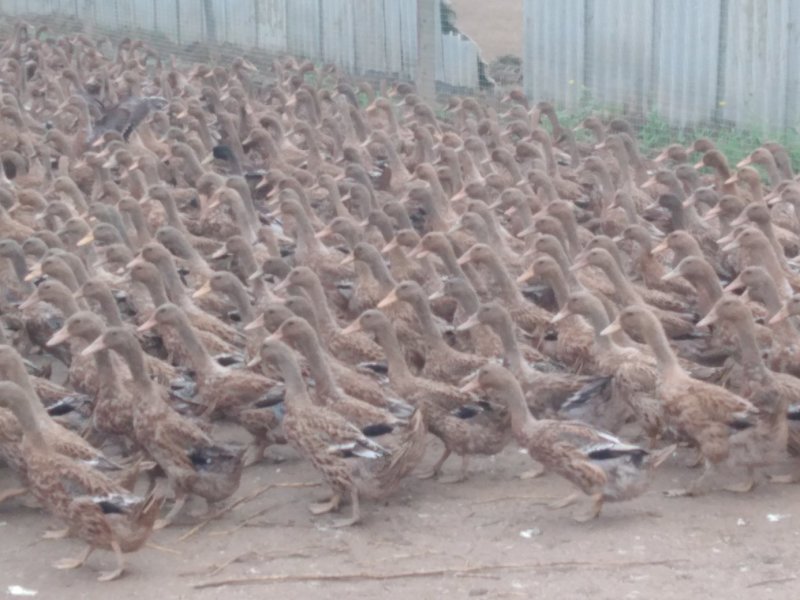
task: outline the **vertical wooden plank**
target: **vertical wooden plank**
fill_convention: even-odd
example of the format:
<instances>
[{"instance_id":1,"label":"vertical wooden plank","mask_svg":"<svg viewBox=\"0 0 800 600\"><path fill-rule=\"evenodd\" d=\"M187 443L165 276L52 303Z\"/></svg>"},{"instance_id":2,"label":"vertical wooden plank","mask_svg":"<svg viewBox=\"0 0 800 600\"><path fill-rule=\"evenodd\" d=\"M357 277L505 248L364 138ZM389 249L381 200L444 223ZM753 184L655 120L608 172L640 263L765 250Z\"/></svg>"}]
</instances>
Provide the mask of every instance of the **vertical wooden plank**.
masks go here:
<instances>
[{"instance_id":1,"label":"vertical wooden plank","mask_svg":"<svg viewBox=\"0 0 800 600\"><path fill-rule=\"evenodd\" d=\"M258 5L258 22L256 46L264 51L277 53L283 51L287 48L287 4L292 0L254 0Z\"/></svg>"},{"instance_id":2,"label":"vertical wooden plank","mask_svg":"<svg viewBox=\"0 0 800 600\"><path fill-rule=\"evenodd\" d=\"M441 48L441 27L437 31L436 24L439 17L439 0L417 0L417 58L416 81L418 94L427 102L433 103L435 99L435 85L437 62L437 46Z\"/></svg>"}]
</instances>

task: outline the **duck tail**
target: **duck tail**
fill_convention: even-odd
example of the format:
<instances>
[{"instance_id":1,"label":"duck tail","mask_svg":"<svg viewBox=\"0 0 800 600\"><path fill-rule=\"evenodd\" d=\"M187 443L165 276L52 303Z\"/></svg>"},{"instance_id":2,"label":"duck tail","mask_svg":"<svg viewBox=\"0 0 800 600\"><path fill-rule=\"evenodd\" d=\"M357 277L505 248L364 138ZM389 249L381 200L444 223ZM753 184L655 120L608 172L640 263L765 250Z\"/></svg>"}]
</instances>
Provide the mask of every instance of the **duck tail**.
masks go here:
<instances>
[{"instance_id":1,"label":"duck tail","mask_svg":"<svg viewBox=\"0 0 800 600\"><path fill-rule=\"evenodd\" d=\"M149 531L154 525L159 515L161 509L165 501L165 497L162 492L154 491L144 502L139 513L136 520L139 526Z\"/></svg>"},{"instance_id":2,"label":"duck tail","mask_svg":"<svg viewBox=\"0 0 800 600\"><path fill-rule=\"evenodd\" d=\"M426 447L427 430L420 410L416 409L409 420L406 433L402 440L392 454L389 462L380 475L380 485L383 495L388 495L397 485L406 476L420 463L424 455Z\"/></svg>"}]
</instances>

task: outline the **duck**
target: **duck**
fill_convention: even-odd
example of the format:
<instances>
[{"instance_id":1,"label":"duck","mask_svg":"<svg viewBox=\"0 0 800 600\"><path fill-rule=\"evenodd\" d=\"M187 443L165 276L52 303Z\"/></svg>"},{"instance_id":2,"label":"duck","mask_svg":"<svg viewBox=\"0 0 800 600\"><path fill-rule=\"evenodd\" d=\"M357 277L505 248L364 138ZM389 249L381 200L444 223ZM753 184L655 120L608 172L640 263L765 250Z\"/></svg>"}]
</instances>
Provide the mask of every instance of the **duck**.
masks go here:
<instances>
[{"instance_id":1,"label":"duck","mask_svg":"<svg viewBox=\"0 0 800 600\"><path fill-rule=\"evenodd\" d=\"M445 448L429 473L420 476L424 478L438 477L447 458L454 452L462 458L460 473L448 482L456 483L464 481L468 476L469 456L473 454L494 455L501 451L510 439L509 416L506 410L490 405L482 405L474 401L471 395L459 391L457 387L412 375L403 357L398 340L389 319L379 310L374 309L365 312L343 331L348 334L358 331L368 331L373 333L386 354L389 380L393 390L404 400L420 410L428 430L443 442Z\"/></svg>"},{"instance_id":2,"label":"duck","mask_svg":"<svg viewBox=\"0 0 800 600\"><path fill-rule=\"evenodd\" d=\"M280 426L281 412L269 404L268 393L274 386L275 382L257 373L244 369L238 369L224 366L215 361L204 347L184 312L176 305L168 303L158 307L148 321L139 326L139 330L146 331L156 326L173 328L178 334L189 355L197 386L197 401L202 407L201 417L223 416L243 426L254 437L253 450L253 460L261 460L268 445L282 440L282 436L274 434Z\"/></svg>"},{"instance_id":3,"label":"duck","mask_svg":"<svg viewBox=\"0 0 800 600\"><path fill-rule=\"evenodd\" d=\"M602 331L601 335L609 335L623 329L629 336L639 332L655 355L658 372L656 390L659 400L663 403L667 423L698 446L703 462L703 471L686 489L669 490L670 496L701 495L709 491L714 482L714 476L726 470L732 447L739 439L747 437L757 424L759 409L748 400L720 386L692 378L680 365L674 352L670 346L662 325L650 309L638 304L624 308L612 323ZM732 484L729 489L747 491L753 486L746 481L741 489Z\"/></svg>"},{"instance_id":4,"label":"duck","mask_svg":"<svg viewBox=\"0 0 800 600\"><path fill-rule=\"evenodd\" d=\"M287 411L282 424L289 443L308 459L323 476L332 489L332 495L327 501L311 505L309 509L315 516L339 510L345 496L349 496L351 507L351 517L334 522L335 527L351 527L362 519L360 501L362 494L381 499L392 493L409 470L419 460L424 445L419 442L425 431L420 413L416 413L415 424L408 432L403 443L391 449L382 444L380 433L383 429L376 424L371 428L360 429L337 412L327 407L314 404L303 381L301 372L290 348L278 340L268 337L261 346L260 355L249 363L254 366L260 362L276 364L281 372L286 387L285 402Z\"/></svg>"},{"instance_id":5,"label":"duck","mask_svg":"<svg viewBox=\"0 0 800 600\"><path fill-rule=\"evenodd\" d=\"M342 360L351 364L356 364L367 361L376 361L382 358L381 348L366 335L346 335L338 323L327 302L322 283L317 273L307 266L296 266L290 272L273 290L277 293L291 286L296 286L304 290L312 301L321 339L330 353Z\"/></svg>"},{"instance_id":6,"label":"duck","mask_svg":"<svg viewBox=\"0 0 800 600\"><path fill-rule=\"evenodd\" d=\"M418 283L410 280L400 283L378 303L377 308L384 310L399 302L404 302L412 307L417 318L425 348L424 365L420 373L422 377L455 384L481 366L485 360L483 357L453 349L444 339L430 307L427 295Z\"/></svg>"},{"instance_id":7,"label":"duck","mask_svg":"<svg viewBox=\"0 0 800 600\"><path fill-rule=\"evenodd\" d=\"M669 447L655 454L581 422L543 419L536 419L528 409L519 383L509 371L500 365L489 363L481 368L473 379L460 389L467 392L479 389L485 391L490 400L506 406L511 416L511 430L518 445L548 470L557 474L573 484L589 497L588 508L575 518L580 522L586 522L598 517L605 502L630 500L642 494L648 489L653 471L671 455L675 447ZM573 494L552 505L556 507L566 507L578 498Z\"/></svg>"},{"instance_id":8,"label":"duck","mask_svg":"<svg viewBox=\"0 0 800 600\"><path fill-rule=\"evenodd\" d=\"M124 328L110 327L81 352L86 357L103 350L112 350L125 360L132 375L132 388L138 400L134 405L134 433L136 441L158 465L165 474L175 497L174 502L167 515L155 521L154 529L161 529L169 525L181 514L190 493L201 496L209 503L209 512L213 513L213 507L231 496L239 487L243 466L244 448L217 443L198 425L180 415L165 403L155 383L147 376L144 365L144 354L134 334Z\"/></svg>"},{"instance_id":9,"label":"duck","mask_svg":"<svg viewBox=\"0 0 800 600\"><path fill-rule=\"evenodd\" d=\"M124 553L136 552L147 542L164 499L155 493L145 498L136 495L85 463L63 455L54 448L45 431L41 429L31 407L38 401L30 396L24 388L10 381L1 381L0 386L0 406L13 412L23 432L21 444L23 450L27 485L44 508L67 524L69 533L87 542L87 549L76 559L64 559L54 564L57 569L73 569L83 565L96 548L113 551L117 564L115 570L100 573L98 581L109 581L119 578L124 572Z\"/></svg>"},{"instance_id":10,"label":"duck","mask_svg":"<svg viewBox=\"0 0 800 600\"><path fill-rule=\"evenodd\" d=\"M738 392L759 410L759 417L754 436L755 440L750 442L749 448L753 454L759 453L746 466L750 486L754 487L759 481L756 465L770 466L786 459L788 449L795 457L800 449L797 428L793 429L790 439L787 411L800 392L800 381L795 376L770 371L762 358L755 334L755 325L752 314L745 303L736 296L726 295L719 300L710 312L701 322L705 325L724 320L735 330L738 338L743 375Z\"/></svg>"}]
</instances>

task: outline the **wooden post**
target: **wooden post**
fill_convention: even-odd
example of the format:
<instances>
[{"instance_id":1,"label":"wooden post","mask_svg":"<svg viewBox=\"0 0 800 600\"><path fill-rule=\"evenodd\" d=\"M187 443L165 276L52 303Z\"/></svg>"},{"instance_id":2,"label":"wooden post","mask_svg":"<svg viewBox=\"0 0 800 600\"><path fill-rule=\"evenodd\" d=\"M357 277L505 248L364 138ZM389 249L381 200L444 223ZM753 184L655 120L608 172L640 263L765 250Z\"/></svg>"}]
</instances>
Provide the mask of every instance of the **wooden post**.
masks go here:
<instances>
[{"instance_id":1,"label":"wooden post","mask_svg":"<svg viewBox=\"0 0 800 600\"><path fill-rule=\"evenodd\" d=\"M436 47L436 11L439 6L439 0L417 0L417 54L416 77L417 92L424 101L432 105L435 101Z\"/></svg>"}]
</instances>

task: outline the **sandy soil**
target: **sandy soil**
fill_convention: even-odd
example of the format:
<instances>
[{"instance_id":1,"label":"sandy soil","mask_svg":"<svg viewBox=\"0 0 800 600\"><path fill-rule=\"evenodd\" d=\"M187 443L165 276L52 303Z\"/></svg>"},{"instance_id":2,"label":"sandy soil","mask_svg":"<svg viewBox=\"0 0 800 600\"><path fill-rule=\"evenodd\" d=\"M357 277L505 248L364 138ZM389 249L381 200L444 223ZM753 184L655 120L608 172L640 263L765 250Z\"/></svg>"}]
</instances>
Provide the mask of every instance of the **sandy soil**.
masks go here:
<instances>
[{"instance_id":1,"label":"sandy soil","mask_svg":"<svg viewBox=\"0 0 800 600\"><path fill-rule=\"evenodd\" d=\"M461 31L470 36L480 46L484 60L490 61L504 54L522 55L523 35L522 29L523 19L523 0L450 0L457 15L457 25Z\"/></svg>"},{"instance_id":2,"label":"sandy soil","mask_svg":"<svg viewBox=\"0 0 800 600\"><path fill-rule=\"evenodd\" d=\"M98 571L114 566L111 554L98 552L78 571L54 571L49 564L57 559L78 554L83 546L76 540L43 541L40 534L55 523L39 511L13 501L0 508L0 596L13 584L38 591L38 598L79 599L110 593L117 599L153 598L301 598L310 600L336 597L367 598L557 598L630 599L741 598L797 598L800 557L800 487L771 485L742 496L721 492L697 499L664 498L662 491L684 483L694 475L677 456L660 471L651 492L632 502L607 506L599 519L585 525L571 521L570 508L554 511L540 503L568 494L570 487L552 474L532 481L517 478L533 463L511 446L501 456L474 461L470 480L459 485L410 479L388 505L365 504L365 523L346 530L329 528L334 517L311 517L306 503L324 497L324 488L277 487L282 485L319 482L317 474L285 447L271 453L284 460L249 468L239 497L276 485L185 539L192 526L179 526L154 534L151 546L129 557L129 570L122 580L104 585L95 581ZM379 580L276 582L194 589L200 584L234 578L305 576L316 574L396 574L440 569L453 573ZM7 471L0 471L0 490L13 483ZM439 449L430 448L429 462ZM457 461L445 465L452 472Z\"/></svg>"}]
</instances>

